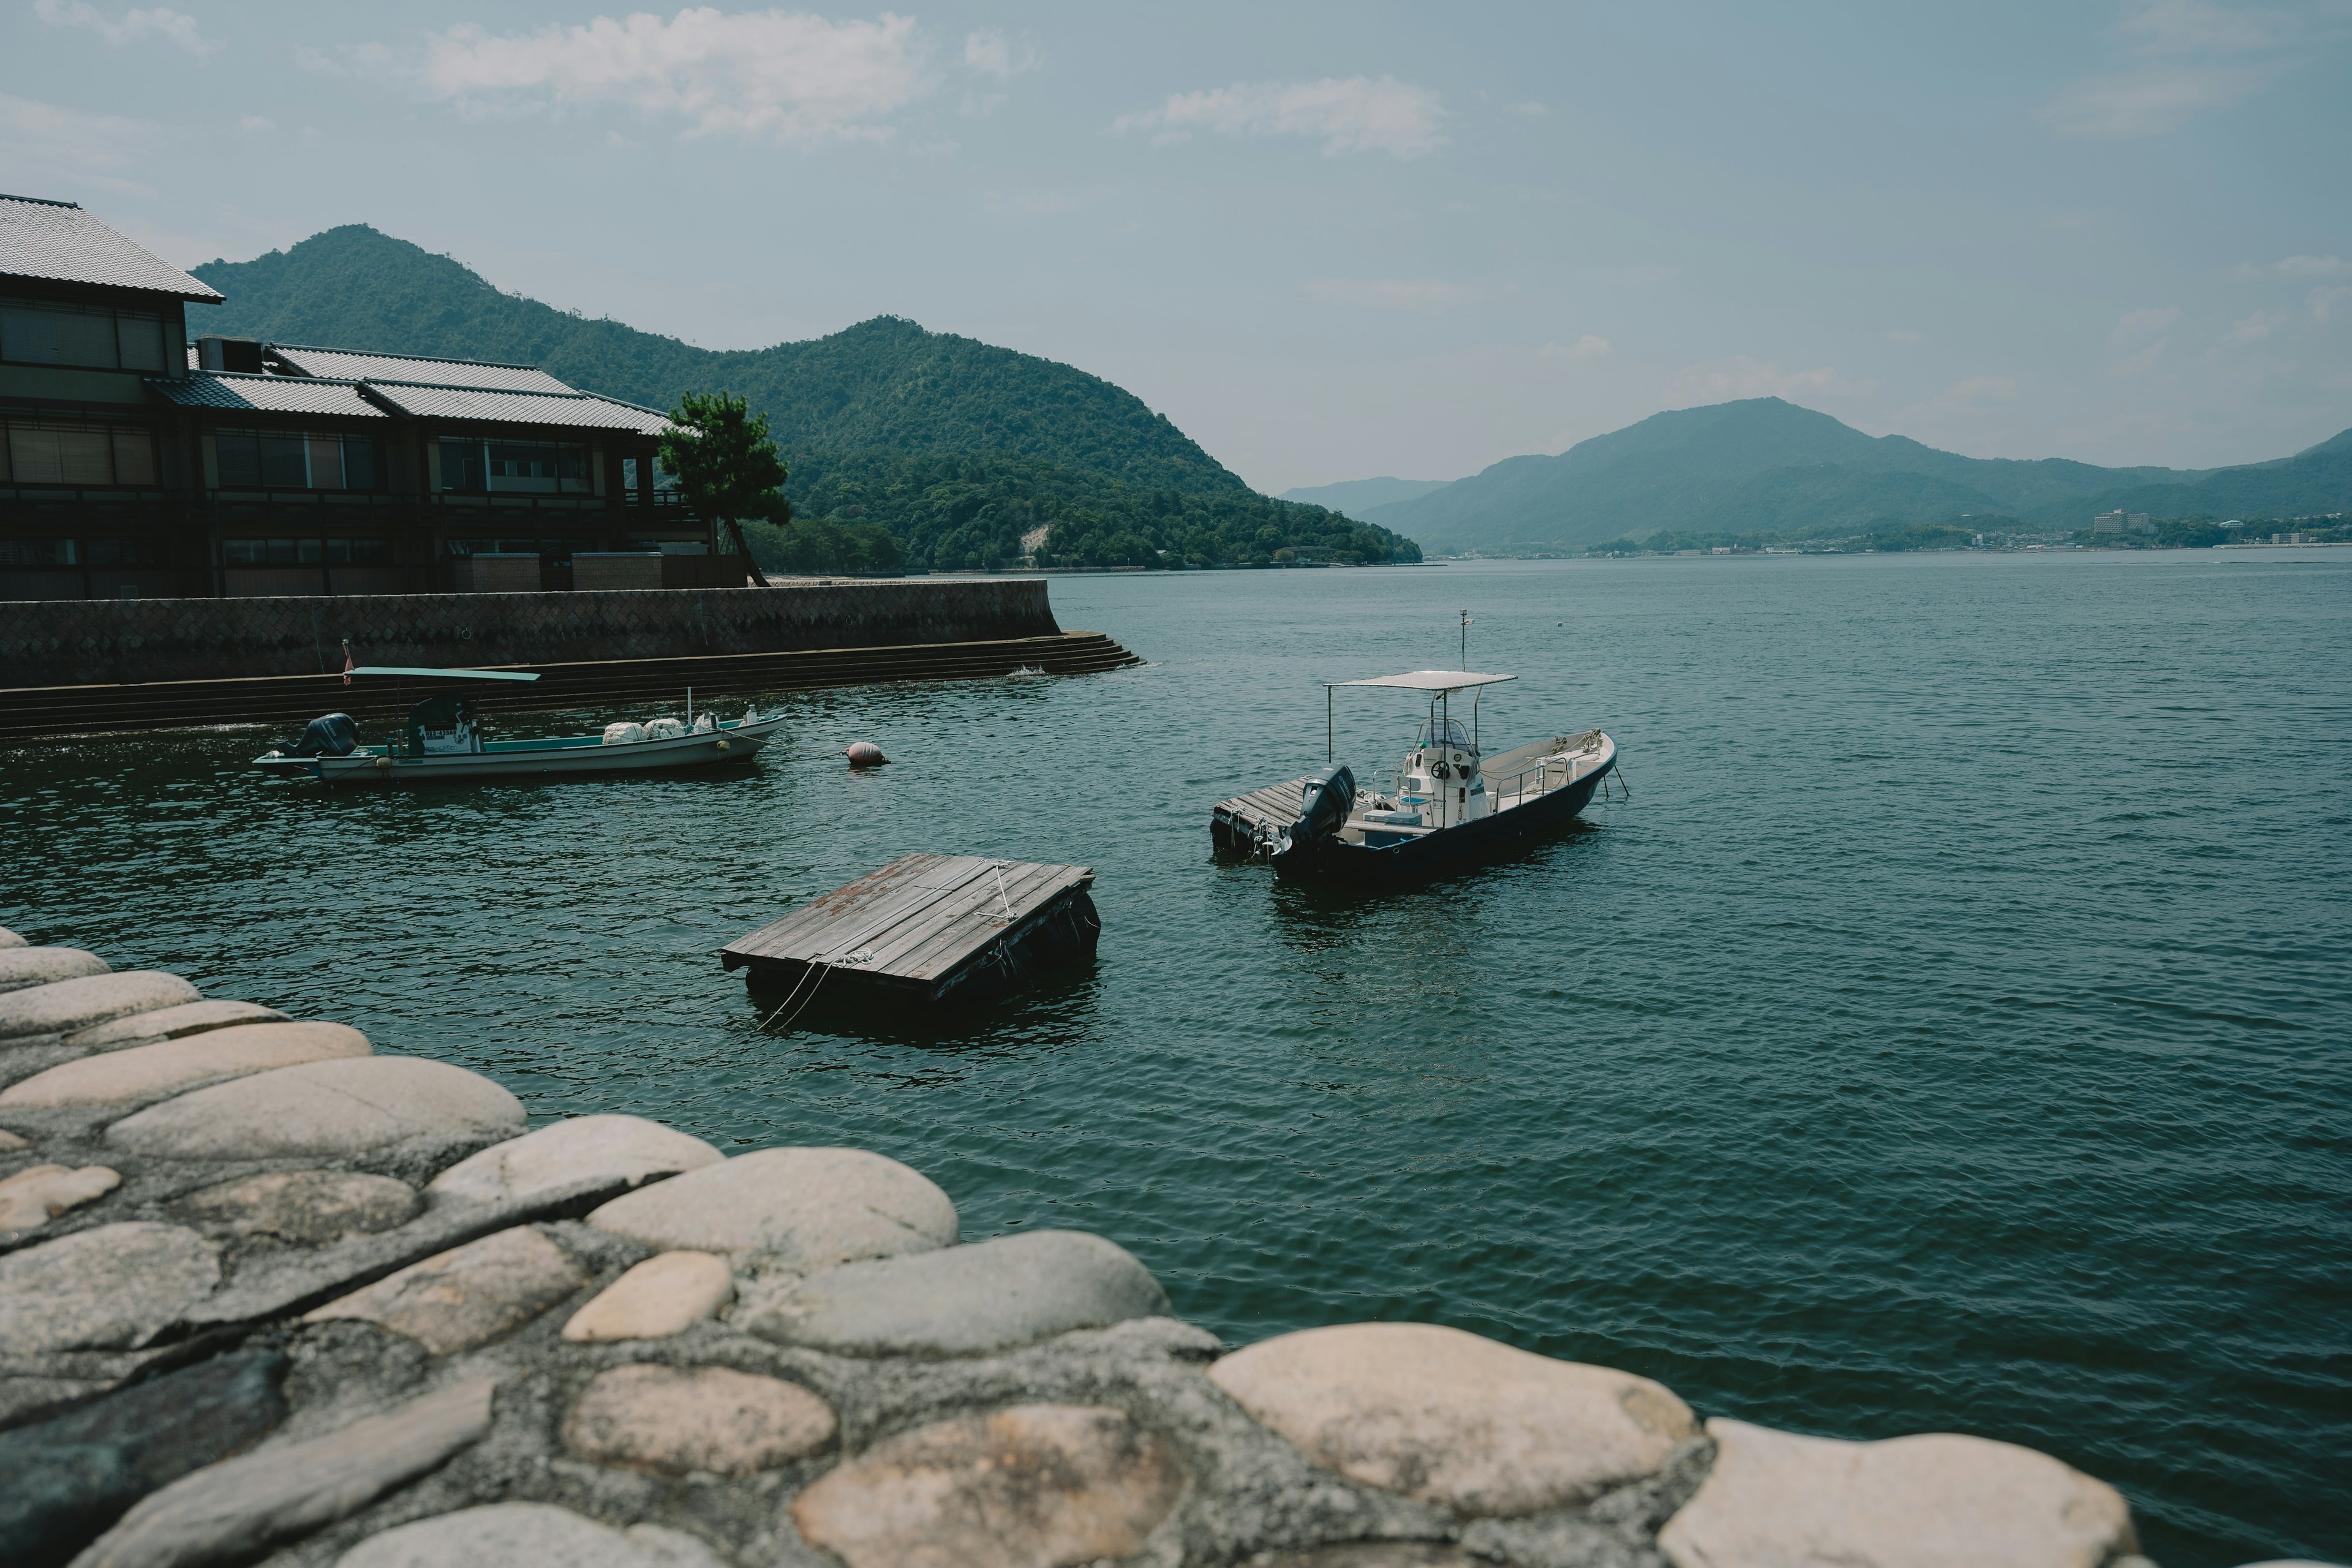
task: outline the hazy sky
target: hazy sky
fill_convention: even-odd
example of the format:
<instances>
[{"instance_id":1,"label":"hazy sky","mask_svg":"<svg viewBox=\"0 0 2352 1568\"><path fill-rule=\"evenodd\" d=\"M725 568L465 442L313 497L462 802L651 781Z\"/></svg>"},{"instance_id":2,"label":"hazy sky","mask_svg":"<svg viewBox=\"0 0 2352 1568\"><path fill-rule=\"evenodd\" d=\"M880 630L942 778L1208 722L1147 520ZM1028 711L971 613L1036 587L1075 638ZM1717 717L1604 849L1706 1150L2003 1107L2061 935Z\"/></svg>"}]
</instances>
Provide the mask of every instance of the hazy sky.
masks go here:
<instances>
[{"instance_id":1,"label":"hazy sky","mask_svg":"<svg viewBox=\"0 0 2352 1568\"><path fill-rule=\"evenodd\" d=\"M897 12L703 9L636 14L580 3L127 6L119 0L0 0L0 190L76 199L178 264L245 258L357 221L459 258L504 289L716 347L822 334L884 311L1075 363L1130 388L1263 489L1379 474L1448 479L1518 452L1554 450L1665 408L1774 392L1862 426L1976 454L2204 466L2281 457L2352 423L2352 0L2226 7L2201 0L2098 0L2080 5L1475 5L955 4Z\"/></svg>"}]
</instances>

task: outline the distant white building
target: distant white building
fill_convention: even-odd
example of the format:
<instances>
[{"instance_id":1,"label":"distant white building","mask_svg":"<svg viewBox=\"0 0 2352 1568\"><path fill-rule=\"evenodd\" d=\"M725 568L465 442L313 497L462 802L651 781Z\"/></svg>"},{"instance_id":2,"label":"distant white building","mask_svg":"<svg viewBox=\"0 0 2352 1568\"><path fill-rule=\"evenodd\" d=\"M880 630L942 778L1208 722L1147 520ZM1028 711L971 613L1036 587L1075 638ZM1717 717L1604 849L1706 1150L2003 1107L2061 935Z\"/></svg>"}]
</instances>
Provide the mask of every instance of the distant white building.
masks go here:
<instances>
[{"instance_id":1,"label":"distant white building","mask_svg":"<svg viewBox=\"0 0 2352 1568\"><path fill-rule=\"evenodd\" d=\"M2126 513L2119 509L2112 512L2098 514L2094 519L2093 531L2099 533L2117 533L2129 532L2153 534L2156 530L2147 513Z\"/></svg>"}]
</instances>

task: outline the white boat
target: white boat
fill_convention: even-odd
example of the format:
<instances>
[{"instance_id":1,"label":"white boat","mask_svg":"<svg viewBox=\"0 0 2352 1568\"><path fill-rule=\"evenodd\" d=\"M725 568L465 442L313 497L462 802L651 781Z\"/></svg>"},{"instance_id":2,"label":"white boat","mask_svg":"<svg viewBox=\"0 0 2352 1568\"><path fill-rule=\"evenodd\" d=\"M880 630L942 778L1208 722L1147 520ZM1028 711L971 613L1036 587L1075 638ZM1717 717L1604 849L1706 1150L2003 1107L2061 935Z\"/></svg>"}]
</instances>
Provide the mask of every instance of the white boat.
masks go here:
<instances>
[{"instance_id":1,"label":"white boat","mask_svg":"<svg viewBox=\"0 0 2352 1568\"><path fill-rule=\"evenodd\" d=\"M1470 724L1450 718L1450 696L1516 679L1512 675L1423 669L1401 675L1327 683L1327 759L1329 752L1329 693L1338 687L1375 687L1415 691L1428 698L1429 712L1397 770L1391 794L1360 791L1352 770L1341 765L1217 804L1212 814L1212 840L1219 852L1270 860L1278 875L1359 882L1395 880L1446 870L1567 822L1583 809L1617 764L1614 740L1598 730L1550 736L1486 758L1479 748L1475 695Z\"/></svg>"},{"instance_id":2,"label":"white boat","mask_svg":"<svg viewBox=\"0 0 2352 1568\"><path fill-rule=\"evenodd\" d=\"M675 770L749 763L785 721L784 715L761 716L752 709L737 720L656 721L652 725L615 724L598 734L494 741L470 697L442 691L414 705L400 737L377 747L357 743L355 724L348 714L330 714L314 721L291 748L275 748L252 761L256 770L275 776L308 776L330 783L406 784L448 780L513 779ZM354 676L405 678L435 681L537 681L534 672L361 667L348 672Z\"/></svg>"}]
</instances>

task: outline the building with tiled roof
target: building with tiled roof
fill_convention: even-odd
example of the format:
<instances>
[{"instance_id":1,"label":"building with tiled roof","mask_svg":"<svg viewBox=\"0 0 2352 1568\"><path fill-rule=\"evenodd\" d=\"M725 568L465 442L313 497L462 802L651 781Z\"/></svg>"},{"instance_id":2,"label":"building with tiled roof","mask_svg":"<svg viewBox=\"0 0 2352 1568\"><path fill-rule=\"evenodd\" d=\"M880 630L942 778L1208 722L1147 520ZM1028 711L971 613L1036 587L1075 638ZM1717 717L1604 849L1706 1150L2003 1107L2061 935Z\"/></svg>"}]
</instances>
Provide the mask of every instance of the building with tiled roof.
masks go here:
<instances>
[{"instance_id":1,"label":"building with tiled roof","mask_svg":"<svg viewBox=\"0 0 2352 1568\"><path fill-rule=\"evenodd\" d=\"M668 421L661 412L575 389L534 366L215 337L189 340L184 306L223 297L70 203L0 195L0 599L427 592L472 587L572 586L574 555L596 557L598 581L647 586L740 584L740 560L715 555L713 531L655 483L655 447Z\"/></svg>"}]
</instances>

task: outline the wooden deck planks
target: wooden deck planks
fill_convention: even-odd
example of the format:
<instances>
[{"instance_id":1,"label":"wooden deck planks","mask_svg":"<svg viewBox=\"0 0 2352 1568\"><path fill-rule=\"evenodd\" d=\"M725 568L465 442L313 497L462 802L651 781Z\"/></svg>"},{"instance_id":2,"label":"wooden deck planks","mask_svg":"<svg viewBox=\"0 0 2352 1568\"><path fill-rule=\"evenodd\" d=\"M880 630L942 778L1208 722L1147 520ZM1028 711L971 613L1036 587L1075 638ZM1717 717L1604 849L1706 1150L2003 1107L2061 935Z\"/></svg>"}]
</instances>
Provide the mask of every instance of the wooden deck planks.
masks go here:
<instances>
[{"instance_id":1,"label":"wooden deck planks","mask_svg":"<svg viewBox=\"0 0 2352 1568\"><path fill-rule=\"evenodd\" d=\"M1090 868L1000 861L979 857L913 854L814 900L789 914L728 944L720 955L727 969L749 965L793 975L813 967L935 994L943 983L1093 884Z\"/></svg>"}]
</instances>

